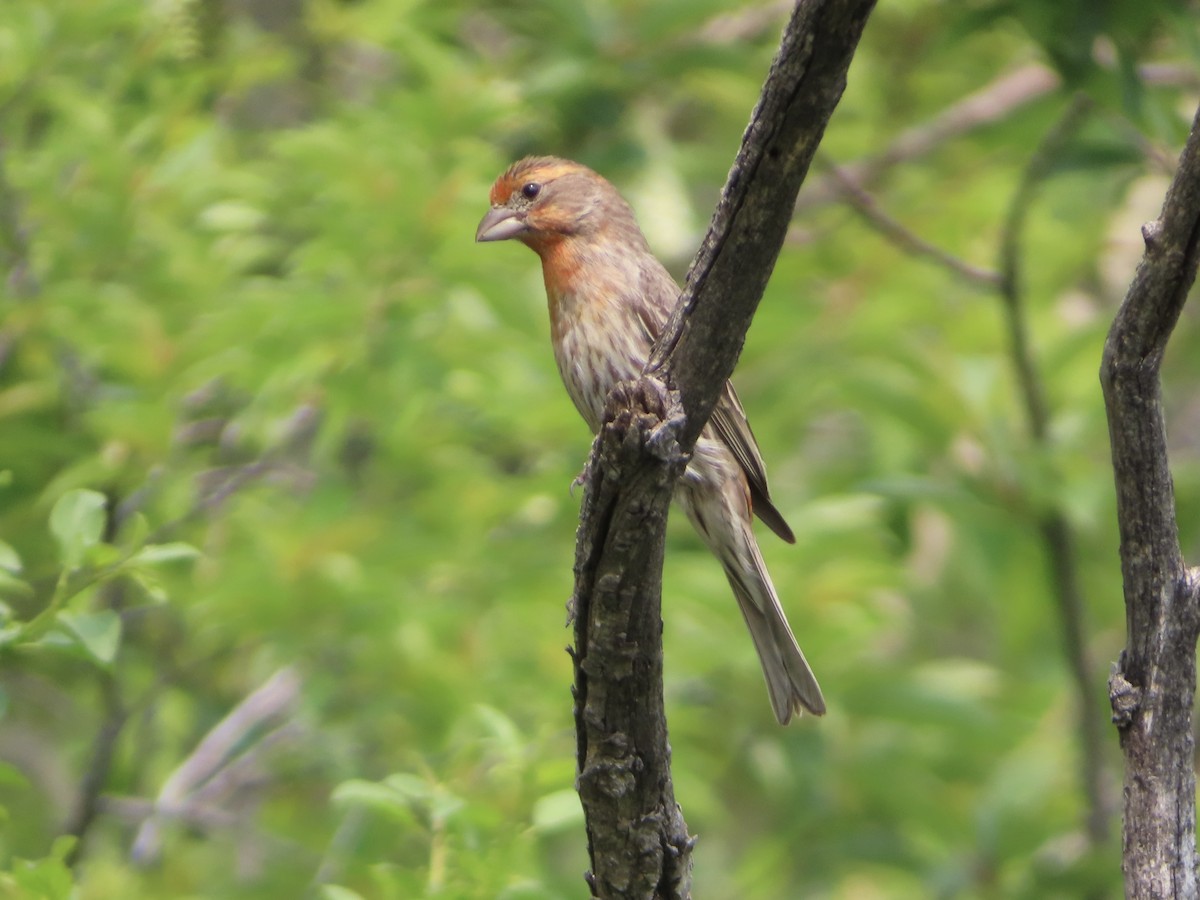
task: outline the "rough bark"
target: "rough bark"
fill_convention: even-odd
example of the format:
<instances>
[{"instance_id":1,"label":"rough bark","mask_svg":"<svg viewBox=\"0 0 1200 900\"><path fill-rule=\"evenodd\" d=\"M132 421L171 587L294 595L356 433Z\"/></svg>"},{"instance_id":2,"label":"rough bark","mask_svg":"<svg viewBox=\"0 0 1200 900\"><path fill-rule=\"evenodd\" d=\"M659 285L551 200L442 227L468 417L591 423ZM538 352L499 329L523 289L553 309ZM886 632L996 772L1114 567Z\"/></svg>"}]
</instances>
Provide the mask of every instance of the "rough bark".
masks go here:
<instances>
[{"instance_id":1,"label":"rough bark","mask_svg":"<svg viewBox=\"0 0 1200 900\"><path fill-rule=\"evenodd\" d=\"M1127 644L1110 678L1110 698L1125 760L1123 867L1127 897L1142 898L1195 898L1197 894L1194 747L1192 713L1196 679L1195 654L1200 625L1200 577L1185 566L1180 549L1161 398L1160 368L1165 348L1194 281L1200 259L1200 109L1158 219L1144 226L1145 254L1108 336L1100 372L1108 415L1117 500L1128 636Z\"/></svg>"},{"instance_id":2,"label":"rough bark","mask_svg":"<svg viewBox=\"0 0 1200 900\"><path fill-rule=\"evenodd\" d=\"M786 232L798 190L844 86L849 63L874 0L801 0L793 12L707 235L691 269L681 300L641 381L618 389L609 399L605 424L593 449L577 544L574 597L576 722L578 745L578 786L586 818L593 895L605 898L689 898L692 840L674 797L663 702L660 597L664 531L672 488L723 384L733 369Z\"/></svg>"}]
</instances>

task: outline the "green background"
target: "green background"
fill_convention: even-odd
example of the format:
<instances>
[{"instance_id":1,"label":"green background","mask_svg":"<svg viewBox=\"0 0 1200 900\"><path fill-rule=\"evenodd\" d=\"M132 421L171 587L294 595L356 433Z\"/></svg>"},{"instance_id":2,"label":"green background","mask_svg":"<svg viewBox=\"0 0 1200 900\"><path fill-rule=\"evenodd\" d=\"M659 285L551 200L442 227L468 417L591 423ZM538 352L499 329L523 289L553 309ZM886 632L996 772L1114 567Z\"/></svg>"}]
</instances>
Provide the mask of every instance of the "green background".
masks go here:
<instances>
[{"instance_id":1,"label":"green background","mask_svg":"<svg viewBox=\"0 0 1200 900\"><path fill-rule=\"evenodd\" d=\"M604 173L631 199L655 252L681 277L704 230L776 45L788 6L681 0L357 0L5 0L0 30L0 764L0 898L581 898L587 856L576 795L566 612L578 501L567 492L591 445L553 368L537 259L521 246L472 243L493 178L527 152L572 156ZM830 705L826 718L775 726L753 651L720 570L680 516L670 527L664 593L666 687L677 793L696 844L697 898L1039 898L1119 895L1120 756L1113 728L1101 731L1108 839L1088 838L1078 722L1082 706L1107 723L1106 670L1123 645L1123 614L1106 426L1097 373L1105 333L1141 253L1140 223L1154 218L1195 107L1199 35L1191 4L895 0L875 11L735 375L783 511L799 536L792 548L759 531L774 580ZM1009 211L1039 147L1081 91L1090 110L1041 160L1019 238L1020 299L1050 420L1044 438L1032 437L999 292L887 239L832 189L827 167L883 157L915 129L931 145L865 179L877 205L922 239L984 270L996 270ZM1186 311L1166 361L1166 398L1185 556L1198 558L1200 407L1196 312ZM1082 699L1070 679L1056 589L1038 523L1056 515L1071 528L1093 676ZM234 736L209 775L174 797L169 780L230 711L282 669L294 690L273 715ZM962 98L1032 66L1056 84L964 125ZM141 821L161 796L156 840L134 844Z\"/></svg>"}]
</instances>

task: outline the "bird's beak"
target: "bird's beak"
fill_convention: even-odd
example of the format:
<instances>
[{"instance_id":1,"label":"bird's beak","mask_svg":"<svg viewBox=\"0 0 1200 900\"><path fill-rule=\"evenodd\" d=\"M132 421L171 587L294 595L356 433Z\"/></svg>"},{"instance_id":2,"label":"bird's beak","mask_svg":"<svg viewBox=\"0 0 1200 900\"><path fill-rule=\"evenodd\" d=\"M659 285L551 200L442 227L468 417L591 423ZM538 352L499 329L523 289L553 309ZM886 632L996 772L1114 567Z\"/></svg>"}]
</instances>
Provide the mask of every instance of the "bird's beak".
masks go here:
<instances>
[{"instance_id":1,"label":"bird's beak","mask_svg":"<svg viewBox=\"0 0 1200 900\"><path fill-rule=\"evenodd\" d=\"M482 219L477 229L476 236L476 242L484 242L505 240L513 238L528 230L524 212L505 207L493 207Z\"/></svg>"}]
</instances>

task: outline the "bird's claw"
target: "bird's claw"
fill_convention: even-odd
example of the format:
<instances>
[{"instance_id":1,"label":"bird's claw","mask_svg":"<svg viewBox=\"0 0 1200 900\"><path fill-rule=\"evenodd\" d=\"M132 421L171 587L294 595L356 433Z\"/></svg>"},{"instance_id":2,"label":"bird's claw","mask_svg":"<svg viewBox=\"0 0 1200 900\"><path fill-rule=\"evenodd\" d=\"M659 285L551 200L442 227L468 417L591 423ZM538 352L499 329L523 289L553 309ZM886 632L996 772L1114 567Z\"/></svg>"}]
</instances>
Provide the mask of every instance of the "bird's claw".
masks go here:
<instances>
[{"instance_id":1,"label":"bird's claw","mask_svg":"<svg viewBox=\"0 0 1200 900\"><path fill-rule=\"evenodd\" d=\"M583 468L578 475L574 478L569 487L569 494L573 499L575 489L581 487L586 489L591 484L593 477L593 461L595 460L600 438L597 436L593 441L592 450Z\"/></svg>"},{"instance_id":2,"label":"bird's claw","mask_svg":"<svg viewBox=\"0 0 1200 900\"><path fill-rule=\"evenodd\" d=\"M577 488L586 488L591 481L592 474L591 470L592 468L590 460L572 481L569 486L569 494L573 499L574 493Z\"/></svg>"},{"instance_id":3,"label":"bird's claw","mask_svg":"<svg viewBox=\"0 0 1200 900\"><path fill-rule=\"evenodd\" d=\"M686 417L680 414L666 419L653 428L648 435L646 441L646 447L653 455L667 463L682 463L687 461L688 455L683 452L678 443L677 434L686 421Z\"/></svg>"},{"instance_id":4,"label":"bird's claw","mask_svg":"<svg viewBox=\"0 0 1200 900\"><path fill-rule=\"evenodd\" d=\"M605 413L605 430L616 430L622 439L634 429L641 431L643 447L657 458L670 464L685 463L688 457L679 447L677 435L685 423L685 416L681 413L677 395L657 378L644 376L639 380L619 383L608 395Z\"/></svg>"}]
</instances>

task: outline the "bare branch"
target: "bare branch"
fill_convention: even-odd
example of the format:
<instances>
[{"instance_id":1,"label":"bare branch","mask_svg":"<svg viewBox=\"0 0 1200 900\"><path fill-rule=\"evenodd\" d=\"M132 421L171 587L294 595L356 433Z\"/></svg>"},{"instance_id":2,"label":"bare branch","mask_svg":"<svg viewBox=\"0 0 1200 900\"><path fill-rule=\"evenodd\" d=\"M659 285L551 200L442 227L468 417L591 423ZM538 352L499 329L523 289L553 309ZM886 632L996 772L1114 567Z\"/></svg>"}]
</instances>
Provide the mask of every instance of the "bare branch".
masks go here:
<instances>
[{"instance_id":1,"label":"bare branch","mask_svg":"<svg viewBox=\"0 0 1200 900\"><path fill-rule=\"evenodd\" d=\"M78 861L84 844L84 838L99 812L101 792L110 772L117 742L128 719L129 712L122 700L117 682L112 673L103 671L97 675L104 715L100 727L94 740L88 764L83 776L75 809L64 831L78 839L67 858L68 865Z\"/></svg>"},{"instance_id":2,"label":"bare branch","mask_svg":"<svg viewBox=\"0 0 1200 900\"><path fill-rule=\"evenodd\" d=\"M239 816L224 809L206 806L190 800L179 804L166 804L144 798L109 795L103 795L98 799L99 811L131 824L138 824L155 815L165 820L176 821L206 830L233 829L241 824Z\"/></svg>"},{"instance_id":3,"label":"bare branch","mask_svg":"<svg viewBox=\"0 0 1200 900\"><path fill-rule=\"evenodd\" d=\"M1173 153L1173 147L1170 151L1149 138L1145 133L1126 117L1109 112L1105 117L1108 122L1139 150L1148 166L1152 167L1160 173L1170 176L1174 173L1177 161Z\"/></svg>"},{"instance_id":4,"label":"bare branch","mask_svg":"<svg viewBox=\"0 0 1200 900\"><path fill-rule=\"evenodd\" d=\"M1040 442L1047 436L1048 414L1045 399L1035 371L1023 301L1020 243L1024 230L1024 223L1035 195L1065 145L1081 126L1092 105L1085 94L1077 94L1059 120L1046 135L1028 163L1010 205L1002 231L1000 257L1001 281L1000 292L1004 302L1009 335L1016 365L1019 384L1032 435Z\"/></svg>"},{"instance_id":5,"label":"bare branch","mask_svg":"<svg viewBox=\"0 0 1200 900\"><path fill-rule=\"evenodd\" d=\"M1045 66L1033 64L1004 75L946 108L931 120L904 131L881 152L861 160L841 165L842 175L863 187L869 186L882 172L899 163L923 156L947 141L977 128L1003 119L1016 110L1054 91L1061 84L1057 74ZM827 177L808 186L797 202L797 211L832 202L842 193L832 177Z\"/></svg>"},{"instance_id":6,"label":"bare branch","mask_svg":"<svg viewBox=\"0 0 1200 900\"><path fill-rule=\"evenodd\" d=\"M994 288L999 286L1002 278L998 272L982 268L960 259L925 240L910 230L883 210L872 195L838 166L828 162L824 167L841 191L842 196L864 221L897 246L917 256L923 257L974 283Z\"/></svg>"},{"instance_id":7,"label":"bare branch","mask_svg":"<svg viewBox=\"0 0 1200 900\"><path fill-rule=\"evenodd\" d=\"M905 130L882 151L869 157L841 165L842 174L858 185L867 188L892 166L926 155L947 141L1004 119L1018 110L1061 88L1061 79L1052 69L1039 64L1031 64L1000 76L990 83L947 107L929 121ZM1139 76L1145 83L1158 86L1195 88L1200 82L1193 66L1150 64L1139 68ZM799 198L795 209L799 212L837 200L840 194L839 186L830 175L809 184Z\"/></svg>"},{"instance_id":8,"label":"bare branch","mask_svg":"<svg viewBox=\"0 0 1200 900\"><path fill-rule=\"evenodd\" d=\"M682 299L668 322L647 370L654 373L668 366L675 385L679 388L687 421L680 433L680 445L688 451L711 413L718 391L732 372L751 319L764 290L785 237L799 188L808 170L830 115L841 95L851 55L873 2L799 2L785 32L783 43L748 126L709 229L689 271Z\"/></svg>"},{"instance_id":9,"label":"bare branch","mask_svg":"<svg viewBox=\"0 0 1200 900\"><path fill-rule=\"evenodd\" d=\"M1126 760L1123 870L1127 897L1192 897L1197 896L1194 745L1192 716L1196 674L1196 645L1200 627L1195 570L1185 568L1180 548L1161 397L1160 368L1165 349L1194 282L1200 259L1200 108L1158 219L1142 228L1147 250L1106 340L1100 374L1108 416L1115 483L1128 634L1126 647L1110 681L1110 697Z\"/></svg>"},{"instance_id":10,"label":"bare branch","mask_svg":"<svg viewBox=\"0 0 1200 900\"><path fill-rule=\"evenodd\" d=\"M772 0L764 5L723 13L709 20L694 37L698 43L722 46L756 39L769 30L777 28L780 21L788 15L793 5L791 0Z\"/></svg>"},{"instance_id":11,"label":"bare branch","mask_svg":"<svg viewBox=\"0 0 1200 900\"><path fill-rule=\"evenodd\" d=\"M234 755L249 736L285 714L297 702L301 683L298 673L289 667L278 671L260 687L244 699L202 739L193 752L164 782L155 802L171 809L181 808L193 797L201 801L208 795L203 792L210 782L216 782L224 769L239 758ZM136 862L146 862L157 858L160 848L160 822L155 815L142 822L130 853ZM220 793L220 788L214 785L214 793ZM228 782L220 782L221 788Z\"/></svg>"},{"instance_id":12,"label":"bare branch","mask_svg":"<svg viewBox=\"0 0 1200 900\"><path fill-rule=\"evenodd\" d=\"M1103 747L1104 722L1093 700L1098 677L1087 648L1083 591L1078 565L1074 532L1061 508L1035 509L1036 526L1051 574L1062 630L1064 654L1073 678L1076 696L1082 789L1086 804L1084 825L1089 843L1096 848L1108 839L1109 806L1104 786ZM1000 237L1000 280L998 291L1009 336L1009 344L1030 436L1036 447L1049 447L1049 408L1029 337L1022 267L1022 243L1027 217L1041 185L1049 175L1063 150L1083 125L1094 104L1083 94L1076 94L1031 155L1012 198Z\"/></svg>"},{"instance_id":13,"label":"bare branch","mask_svg":"<svg viewBox=\"0 0 1200 900\"><path fill-rule=\"evenodd\" d=\"M614 390L591 460L577 543L574 598L578 786L585 813L592 870L588 883L596 897L690 897L691 839L674 797L662 693L661 572L667 506L690 449L710 414L719 390L733 369L749 325L786 234L797 192L844 86L848 65L875 0L801 0L794 10L705 239L689 273L684 292L641 381Z\"/></svg>"}]
</instances>

